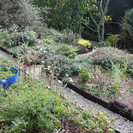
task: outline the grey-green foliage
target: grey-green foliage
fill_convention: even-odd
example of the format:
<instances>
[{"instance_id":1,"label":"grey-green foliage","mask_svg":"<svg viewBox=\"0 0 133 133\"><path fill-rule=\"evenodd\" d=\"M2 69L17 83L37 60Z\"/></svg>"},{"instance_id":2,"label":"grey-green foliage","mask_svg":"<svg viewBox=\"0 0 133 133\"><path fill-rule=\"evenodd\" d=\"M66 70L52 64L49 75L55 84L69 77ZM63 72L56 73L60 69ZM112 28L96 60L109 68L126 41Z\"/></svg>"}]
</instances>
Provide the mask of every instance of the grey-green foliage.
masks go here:
<instances>
[{"instance_id":1,"label":"grey-green foliage","mask_svg":"<svg viewBox=\"0 0 133 133\"><path fill-rule=\"evenodd\" d=\"M93 62L90 58L89 60L88 57L83 57L79 59L70 59L63 55L55 55L54 57L52 56L48 57L45 61L44 66L45 70L49 75L50 71L54 72L54 73L57 78L66 79L64 80L69 79L70 79L71 76L76 75L79 73L79 67L83 67L87 68L88 71L91 71L92 70L94 66L93 67Z\"/></svg>"},{"instance_id":2,"label":"grey-green foliage","mask_svg":"<svg viewBox=\"0 0 133 133\"><path fill-rule=\"evenodd\" d=\"M88 72L91 72L92 71L94 67L93 60L92 59L87 57L88 56L85 56L75 59L73 64L71 65L71 69L73 73L73 75L77 75L79 72L79 67L87 68Z\"/></svg>"},{"instance_id":3,"label":"grey-green foliage","mask_svg":"<svg viewBox=\"0 0 133 133\"><path fill-rule=\"evenodd\" d=\"M125 61L127 64L127 70L126 72L133 76L133 55L131 54L129 54L121 50L119 50L116 48L109 47L105 47L103 48L98 48L92 55L92 57L96 65L97 64L102 65L104 67L108 69L109 68L111 68L112 64L112 62L116 64L122 64L120 65L124 64Z\"/></svg>"},{"instance_id":4,"label":"grey-green foliage","mask_svg":"<svg viewBox=\"0 0 133 133\"><path fill-rule=\"evenodd\" d=\"M70 67L72 63L72 60L69 60L66 56L60 55L55 55L54 57L52 56L48 57L45 61L44 66L44 68L48 68L46 72L49 73L50 71L54 72L54 75L59 78L61 78L68 77L72 75L72 71Z\"/></svg>"},{"instance_id":5,"label":"grey-green foliage","mask_svg":"<svg viewBox=\"0 0 133 133\"><path fill-rule=\"evenodd\" d=\"M36 9L36 8L31 5L25 0L0 0L0 25L5 28L10 27L14 24L15 24L21 27L24 27L28 25L32 25L33 23L37 23L39 19L39 14L38 16L39 12Z\"/></svg>"}]
</instances>

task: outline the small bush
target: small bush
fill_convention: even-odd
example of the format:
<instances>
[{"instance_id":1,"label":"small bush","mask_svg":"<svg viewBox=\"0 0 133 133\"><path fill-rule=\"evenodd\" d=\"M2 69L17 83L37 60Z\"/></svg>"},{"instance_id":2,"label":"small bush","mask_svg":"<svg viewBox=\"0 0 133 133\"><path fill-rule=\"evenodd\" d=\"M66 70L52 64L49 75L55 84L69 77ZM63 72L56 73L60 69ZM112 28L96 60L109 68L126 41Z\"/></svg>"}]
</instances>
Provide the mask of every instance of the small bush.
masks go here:
<instances>
[{"instance_id":1,"label":"small bush","mask_svg":"<svg viewBox=\"0 0 133 133\"><path fill-rule=\"evenodd\" d=\"M79 75L81 78L83 83L84 82L85 82L91 79L92 77L92 73L89 73L87 69L88 68L84 68L83 67L79 68Z\"/></svg>"},{"instance_id":2,"label":"small bush","mask_svg":"<svg viewBox=\"0 0 133 133\"><path fill-rule=\"evenodd\" d=\"M88 40L83 39L79 39L78 42L79 45L86 47L90 47L91 45L90 41Z\"/></svg>"},{"instance_id":3,"label":"small bush","mask_svg":"<svg viewBox=\"0 0 133 133\"><path fill-rule=\"evenodd\" d=\"M69 55L68 56L69 59L75 59L77 54L75 51L74 53L73 53Z\"/></svg>"},{"instance_id":4,"label":"small bush","mask_svg":"<svg viewBox=\"0 0 133 133\"><path fill-rule=\"evenodd\" d=\"M1 18L0 21L0 25L4 28L9 28L14 24L15 24L21 27L22 28L26 27L24 26L28 26L30 25L39 23L39 19L40 19L39 15L39 11L25 0L1 0L0 3L0 14Z\"/></svg>"},{"instance_id":5,"label":"small bush","mask_svg":"<svg viewBox=\"0 0 133 133\"><path fill-rule=\"evenodd\" d=\"M22 45L22 43L27 43L27 45L31 46L37 44L37 39L34 37L32 37L32 38L28 36L25 32L17 32L13 34L12 34L8 37L2 41L4 45L8 46L9 47L17 46L18 45Z\"/></svg>"},{"instance_id":6,"label":"small bush","mask_svg":"<svg viewBox=\"0 0 133 133\"><path fill-rule=\"evenodd\" d=\"M115 63L116 64L124 64L124 62L127 62L127 73L131 74L133 77L133 55L131 54L126 53L123 51L119 50L115 48L107 47L103 47L105 48L100 48L95 51L92 55L92 57L95 63L98 64L99 64L107 68L111 68L112 64L111 62Z\"/></svg>"},{"instance_id":7,"label":"small bush","mask_svg":"<svg viewBox=\"0 0 133 133\"><path fill-rule=\"evenodd\" d=\"M46 72L49 73L50 73L51 70L55 75L56 77L60 79L61 77L61 79L66 77L70 77L72 75L72 71L70 67L70 66L72 62L72 61L67 58L66 56L60 55L55 55L54 57L52 56L48 57L45 61L44 66L44 68L47 68Z\"/></svg>"},{"instance_id":8,"label":"small bush","mask_svg":"<svg viewBox=\"0 0 133 133\"><path fill-rule=\"evenodd\" d=\"M117 42L120 40L119 35L115 34L117 35L112 35L108 37L105 43L109 46L113 47L117 47Z\"/></svg>"},{"instance_id":9,"label":"small bush","mask_svg":"<svg viewBox=\"0 0 133 133\"><path fill-rule=\"evenodd\" d=\"M64 30L60 33L62 33L61 40L63 43L71 44L75 45L77 42L77 40L81 37L79 35L70 30Z\"/></svg>"}]
</instances>

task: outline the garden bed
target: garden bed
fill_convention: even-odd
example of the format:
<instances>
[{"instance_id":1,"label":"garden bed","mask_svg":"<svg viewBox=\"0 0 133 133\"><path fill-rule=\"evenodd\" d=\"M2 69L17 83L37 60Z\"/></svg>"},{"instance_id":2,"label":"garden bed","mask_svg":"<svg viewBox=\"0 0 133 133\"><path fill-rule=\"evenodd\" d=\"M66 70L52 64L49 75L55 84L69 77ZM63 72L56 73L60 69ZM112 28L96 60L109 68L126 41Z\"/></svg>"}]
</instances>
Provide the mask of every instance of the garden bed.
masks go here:
<instances>
[{"instance_id":1,"label":"garden bed","mask_svg":"<svg viewBox=\"0 0 133 133\"><path fill-rule=\"evenodd\" d=\"M62 54L67 56L73 53L80 54L91 52L92 52L93 47L92 49L92 47L88 48L85 48L77 46L72 46L67 44L63 44L63 45L62 47L61 44L59 44L60 46L55 46L57 45L55 44L44 45L40 44L41 45L31 46L29 47L25 45L16 46L11 48L8 48L8 49L2 45L0 47L1 50L11 55L21 61L26 65L40 64L42 60L45 60L46 59L48 55L53 54ZM61 47L60 49L59 47L61 46ZM66 48L63 47L65 46Z\"/></svg>"},{"instance_id":2,"label":"garden bed","mask_svg":"<svg viewBox=\"0 0 133 133\"><path fill-rule=\"evenodd\" d=\"M113 59L112 60L110 55L110 62L106 61L103 57L107 58L104 55L105 52L100 54L94 53L90 56L89 54L88 58L93 60L93 70L88 67L92 64L90 62L87 67L81 67L79 70L79 74L71 77L73 86L69 85L76 91L82 95L95 102L97 102L105 107L110 109L119 113L123 116L133 121L133 102L132 104L133 98L133 78L131 74L129 74L129 69L132 73L132 67L131 69L132 61L130 58L132 58L132 55L125 54L128 59L127 63L125 58L125 61L121 60L119 54L119 58L116 56L117 57L111 56L116 60L113 63ZM100 62L98 66L97 61L95 64L95 61L96 55L100 57L96 59L101 61ZM112 54L118 51L112 48L109 49L113 50ZM103 67L101 66L103 65L99 65L104 62L107 65ZM81 60L82 56L78 56L79 60ZM123 61L121 62L117 62L117 58L120 60L118 61ZM102 57L99 55L103 55ZM127 64L131 63L130 64L130 65ZM103 61L105 60L106 62Z\"/></svg>"},{"instance_id":3,"label":"garden bed","mask_svg":"<svg viewBox=\"0 0 133 133\"><path fill-rule=\"evenodd\" d=\"M107 107L112 106L116 106L116 104L112 104L118 102L121 104L122 102L124 106L125 104L125 108L122 107L123 112L132 115L131 110L130 112L132 105L131 101L129 104L129 109L127 109L127 105L124 101L133 96L133 78L132 76L128 74L129 67L128 64L131 61L127 62L117 63L112 61L109 65L111 66L107 67L106 68L96 64L95 61L92 56L94 53L81 56L83 55L78 56L75 58L76 55L68 56L68 58L62 55L54 56L50 57L45 61L44 66L43 72L46 72L46 74L51 74L51 73L59 79L62 79L62 82L65 83L71 82L73 85L80 89L83 94L88 95L88 97L93 96L99 100L103 101L102 104ZM118 109L120 112L120 108ZM127 112L124 111L125 109ZM132 69L129 70L132 71Z\"/></svg>"},{"instance_id":4,"label":"garden bed","mask_svg":"<svg viewBox=\"0 0 133 133\"><path fill-rule=\"evenodd\" d=\"M133 86L133 78L127 75L126 77L122 77L118 88L115 84L115 83L113 75L109 72L102 68L98 68L94 69L92 73L93 77L89 80L85 82L83 82L81 77L79 76L74 76L72 77L73 81L73 84L79 88L87 92L92 94L93 95L98 97L107 102L113 101L111 100L114 99L122 100L128 97L133 96L132 88Z\"/></svg>"}]
</instances>

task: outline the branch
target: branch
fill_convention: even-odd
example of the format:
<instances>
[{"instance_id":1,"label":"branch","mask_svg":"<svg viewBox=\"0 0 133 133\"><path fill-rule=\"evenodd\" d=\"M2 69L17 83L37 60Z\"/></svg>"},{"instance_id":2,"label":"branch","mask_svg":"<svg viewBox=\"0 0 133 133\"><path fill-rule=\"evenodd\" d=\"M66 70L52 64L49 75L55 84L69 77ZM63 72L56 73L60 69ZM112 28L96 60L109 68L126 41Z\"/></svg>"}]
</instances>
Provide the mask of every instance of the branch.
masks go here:
<instances>
[{"instance_id":1,"label":"branch","mask_svg":"<svg viewBox=\"0 0 133 133\"><path fill-rule=\"evenodd\" d=\"M95 30L89 26L83 23L81 24L83 24L88 28L94 32L97 33L97 30Z\"/></svg>"},{"instance_id":2,"label":"branch","mask_svg":"<svg viewBox=\"0 0 133 133\"><path fill-rule=\"evenodd\" d=\"M107 0L105 4L104 15L106 14L109 4L110 0Z\"/></svg>"},{"instance_id":3,"label":"branch","mask_svg":"<svg viewBox=\"0 0 133 133\"><path fill-rule=\"evenodd\" d=\"M93 17L89 9L89 14L92 20L97 27L98 27L98 25L94 18Z\"/></svg>"}]
</instances>

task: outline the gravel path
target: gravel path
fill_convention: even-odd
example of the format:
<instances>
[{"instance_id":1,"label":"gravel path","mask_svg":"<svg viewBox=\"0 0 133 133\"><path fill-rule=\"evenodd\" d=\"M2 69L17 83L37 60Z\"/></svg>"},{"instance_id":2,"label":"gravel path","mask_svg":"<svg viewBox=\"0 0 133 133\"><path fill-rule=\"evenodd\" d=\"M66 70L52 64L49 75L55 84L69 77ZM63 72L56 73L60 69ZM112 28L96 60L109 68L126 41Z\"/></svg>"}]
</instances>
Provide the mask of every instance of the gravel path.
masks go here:
<instances>
[{"instance_id":1,"label":"gravel path","mask_svg":"<svg viewBox=\"0 0 133 133\"><path fill-rule=\"evenodd\" d=\"M108 113L108 118L109 116L110 120L113 118L115 119L114 122L113 126L111 127L121 132L122 133L133 133L133 122L129 121L121 116L112 112L113 111L110 111L103 107L89 100L78 94L74 91L69 89L70 88L61 88L61 92L63 96L64 97L68 100L74 103L78 106L83 109L89 110L91 113L96 114L98 110L99 111L106 112Z\"/></svg>"},{"instance_id":2,"label":"gravel path","mask_svg":"<svg viewBox=\"0 0 133 133\"><path fill-rule=\"evenodd\" d=\"M15 58L14 60L10 55L9 55L1 50L0 51L0 58L5 58L12 62L12 63L16 64Z\"/></svg>"},{"instance_id":3,"label":"gravel path","mask_svg":"<svg viewBox=\"0 0 133 133\"><path fill-rule=\"evenodd\" d=\"M112 127L117 130L121 132L122 133L133 133L133 122L129 121L126 119L117 114L114 113L99 105L87 99L73 91L68 88L60 87L59 91L56 86L56 85L53 86L53 87L56 91L60 92L62 96L66 98L67 100L72 102L76 104L78 106L83 109L89 110L90 112L94 114L98 111L107 112L110 119L115 118L114 123ZM11 61L16 64L16 61L11 57L5 53L0 50L0 58L5 58ZM31 73L34 73L35 77L38 78L39 78L37 74L42 72L39 72L40 68L39 70L37 66L37 70L36 68L31 70ZM88 55L92 54L90 53L86 54ZM82 56L84 55L80 55L78 56ZM56 83L52 83L54 84Z\"/></svg>"}]
</instances>

